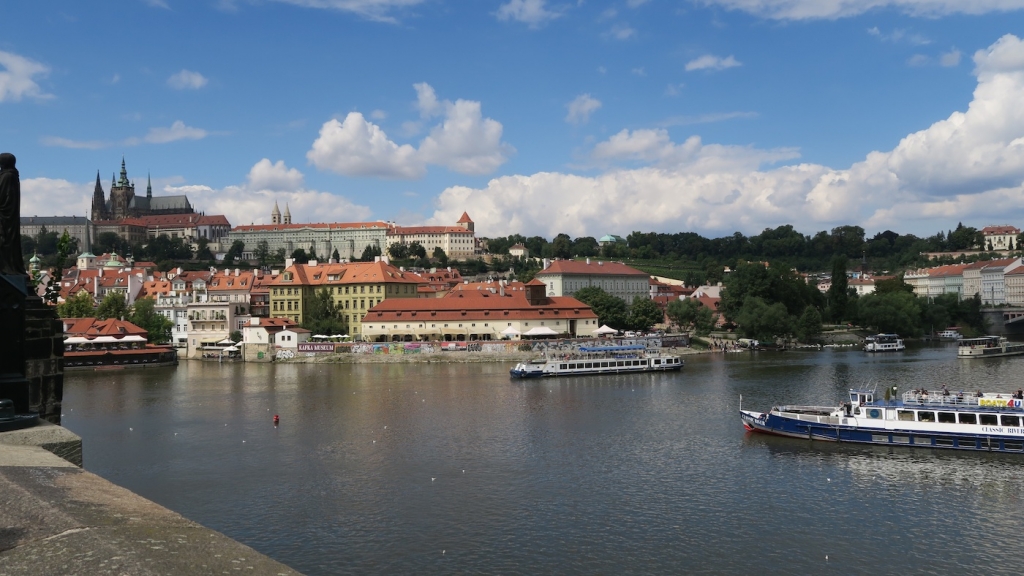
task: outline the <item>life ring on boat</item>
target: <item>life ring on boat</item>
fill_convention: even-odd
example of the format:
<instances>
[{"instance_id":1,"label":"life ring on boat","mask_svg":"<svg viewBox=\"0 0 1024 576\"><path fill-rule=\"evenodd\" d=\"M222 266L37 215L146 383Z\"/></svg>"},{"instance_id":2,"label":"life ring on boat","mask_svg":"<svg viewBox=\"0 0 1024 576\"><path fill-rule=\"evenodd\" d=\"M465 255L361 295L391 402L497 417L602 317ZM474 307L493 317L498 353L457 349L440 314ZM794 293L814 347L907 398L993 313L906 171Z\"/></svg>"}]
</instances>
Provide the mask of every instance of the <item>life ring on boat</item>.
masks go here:
<instances>
[{"instance_id":1,"label":"life ring on boat","mask_svg":"<svg viewBox=\"0 0 1024 576\"><path fill-rule=\"evenodd\" d=\"M869 418L876 419L880 418L881 413L879 409L870 409L869 408L868 413Z\"/></svg>"}]
</instances>

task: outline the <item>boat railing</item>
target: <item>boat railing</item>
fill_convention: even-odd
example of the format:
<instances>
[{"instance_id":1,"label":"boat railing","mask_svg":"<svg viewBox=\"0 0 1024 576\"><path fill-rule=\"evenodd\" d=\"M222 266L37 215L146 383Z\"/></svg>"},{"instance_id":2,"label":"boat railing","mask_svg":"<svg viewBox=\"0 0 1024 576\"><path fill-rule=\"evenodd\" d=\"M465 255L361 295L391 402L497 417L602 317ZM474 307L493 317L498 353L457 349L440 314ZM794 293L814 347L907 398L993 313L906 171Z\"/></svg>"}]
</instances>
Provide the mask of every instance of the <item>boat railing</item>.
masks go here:
<instances>
[{"instance_id":1,"label":"boat railing","mask_svg":"<svg viewBox=\"0 0 1024 576\"><path fill-rule=\"evenodd\" d=\"M807 422L831 425L838 425L842 423L842 418L830 415L835 411L835 407L821 406L780 406L772 410L782 417Z\"/></svg>"},{"instance_id":2,"label":"boat railing","mask_svg":"<svg viewBox=\"0 0 1024 576\"><path fill-rule=\"evenodd\" d=\"M979 406L979 399L1010 399L1016 397L1010 393L984 393L980 396L976 393L966 393L962 391L954 392L947 390L928 391L924 390L916 390L903 393L903 401L904 405L951 406Z\"/></svg>"}]
</instances>

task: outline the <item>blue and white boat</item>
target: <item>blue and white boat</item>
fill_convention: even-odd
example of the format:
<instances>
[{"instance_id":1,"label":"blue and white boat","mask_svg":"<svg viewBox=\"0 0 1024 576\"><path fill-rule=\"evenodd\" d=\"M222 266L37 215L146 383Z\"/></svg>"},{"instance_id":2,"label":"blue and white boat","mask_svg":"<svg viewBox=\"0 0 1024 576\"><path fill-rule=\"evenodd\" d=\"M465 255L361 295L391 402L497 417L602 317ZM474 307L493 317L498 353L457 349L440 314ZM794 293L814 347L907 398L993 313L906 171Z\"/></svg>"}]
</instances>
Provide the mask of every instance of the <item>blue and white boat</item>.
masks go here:
<instances>
[{"instance_id":1,"label":"blue and white boat","mask_svg":"<svg viewBox=\"0 0 1024 576\"><path fill-rule=\"evenodd\" d=\"M918 390L907 392L895 400L879 399L875 390L850 389L848 401L835 407L821 406L777 406L764 413L740 409L741 421L747 430L790 437L839 442L1024 453L1024 390L1016 393L953 393L945 389L936 391Z\"/></svg>"},{"instance_id":2,"label":"blue and white boat","mask_svg":"<svg viewBox=\"0 0 1024 576\"><path fill-rule=\"evenodd\" d=\"M896 334L876 334L878 335L868 336L865 339L864 351L873 353L880 352L892 352L901 351L905 349L904 341Z\"/></svg>"},{"instance_id":3,"label":"blue and white boat","mask_svg":"<svg viewBox=\"0 0 1024 576\"><path fill-rule=\"evenodd\" d=\"M677 356L666 354L657 349L649 349L641 345L625 345L621 346L603 346L581 347L577 350L549 352L545 357L518 364L509 371L512 378L527 378L605 374L614 374L638 372L679 370L685 363Z\"/></svg>"}]
</instances>

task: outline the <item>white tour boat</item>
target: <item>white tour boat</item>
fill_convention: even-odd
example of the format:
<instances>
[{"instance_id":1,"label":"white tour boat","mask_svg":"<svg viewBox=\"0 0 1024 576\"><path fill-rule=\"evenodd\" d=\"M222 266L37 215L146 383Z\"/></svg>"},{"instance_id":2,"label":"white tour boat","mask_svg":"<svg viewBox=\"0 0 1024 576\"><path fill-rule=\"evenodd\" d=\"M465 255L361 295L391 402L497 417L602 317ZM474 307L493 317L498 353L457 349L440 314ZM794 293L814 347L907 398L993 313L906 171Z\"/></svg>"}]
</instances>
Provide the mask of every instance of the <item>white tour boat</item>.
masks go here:
<instances>
[{"instance_id":1,"label":"white tour boat","mask_svg":"<svg viewBox=\"0 0 1024 576\"><path fill-rule=\"evenodd\" d=\"M904 341L896 334L876 334L878 335L868 336L865 339L864 351L869 352L890 352L901 351L905 349Z\"/></svg>"},{"instance_id":2,"label":"white tour boat","mask_svg":"<svg viewBox=\"0 0 1024 576\"><path fill-rule=\"evenodd\" d=\"M961 339L962 337L961 333L955 328L948 328L948 329L941 331L937 333L937 337L941 340L949 340L956 341Z\"/></svg>"},{"instance_id":3,"label":"white tour boat","mask_svg":"<svg viewBox=\"0 0 1024 576\"><path fill-rule=\"evenodd\" d=\"M575 351L550 351L545 357L518 364L509 372L513 378L526 378L642 372L680 370L684 363L678 356L666 354L656 349L650 349L640 345L626 345L622 346L603 346L581 347Z\"/></svg>"},{"instance_id":4,"label":"white tour boat","mask_svg":"<svg viewBox=\"0 0 1024 576\"><path fill-rule=\"evenodd\" d=\"M1011 343L1005 337L997 336L985 336L985 337L962 339L958 341L957 355L961 358L986 358L1007 356L1024 354L1024 343Z\"/></svg>"},{"instance_id":5,"label":"white tour boat","mask_svg":"<svg viewBox=\"0 0 1024 576\"><path fill-rule=\"evenodd\" d=\"M996 393L976 393L952 392L944 388L940 390L916 390L904 393L901 398L889 400L878 398L875 390L853 389L849 391L849 401L836 406L777 406L764 413L740 409L741 421L747 430L792 437L841 442L1024 453L1024 391Z\"/></svg>"}]
</instances>

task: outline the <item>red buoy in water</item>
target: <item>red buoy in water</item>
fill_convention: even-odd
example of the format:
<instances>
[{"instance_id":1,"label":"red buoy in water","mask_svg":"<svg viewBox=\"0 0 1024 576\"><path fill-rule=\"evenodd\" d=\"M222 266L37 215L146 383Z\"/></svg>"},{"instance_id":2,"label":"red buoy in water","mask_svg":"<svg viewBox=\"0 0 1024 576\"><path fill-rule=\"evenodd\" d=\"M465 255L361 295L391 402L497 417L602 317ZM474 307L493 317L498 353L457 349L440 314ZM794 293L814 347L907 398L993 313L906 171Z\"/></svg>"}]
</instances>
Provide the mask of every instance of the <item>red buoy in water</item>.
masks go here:
<instances>
[{"instance_id":1,"label":"red buoy in water","mask_svg":"<svg viewBox=\"0 0 1024 576\"><path fill-rule=\"evenodd\" d=\"M273 418L273 422L276 427L279 423L279 419L280 420L279 416L275 414Z\"/></svg>"}]
</instances>

